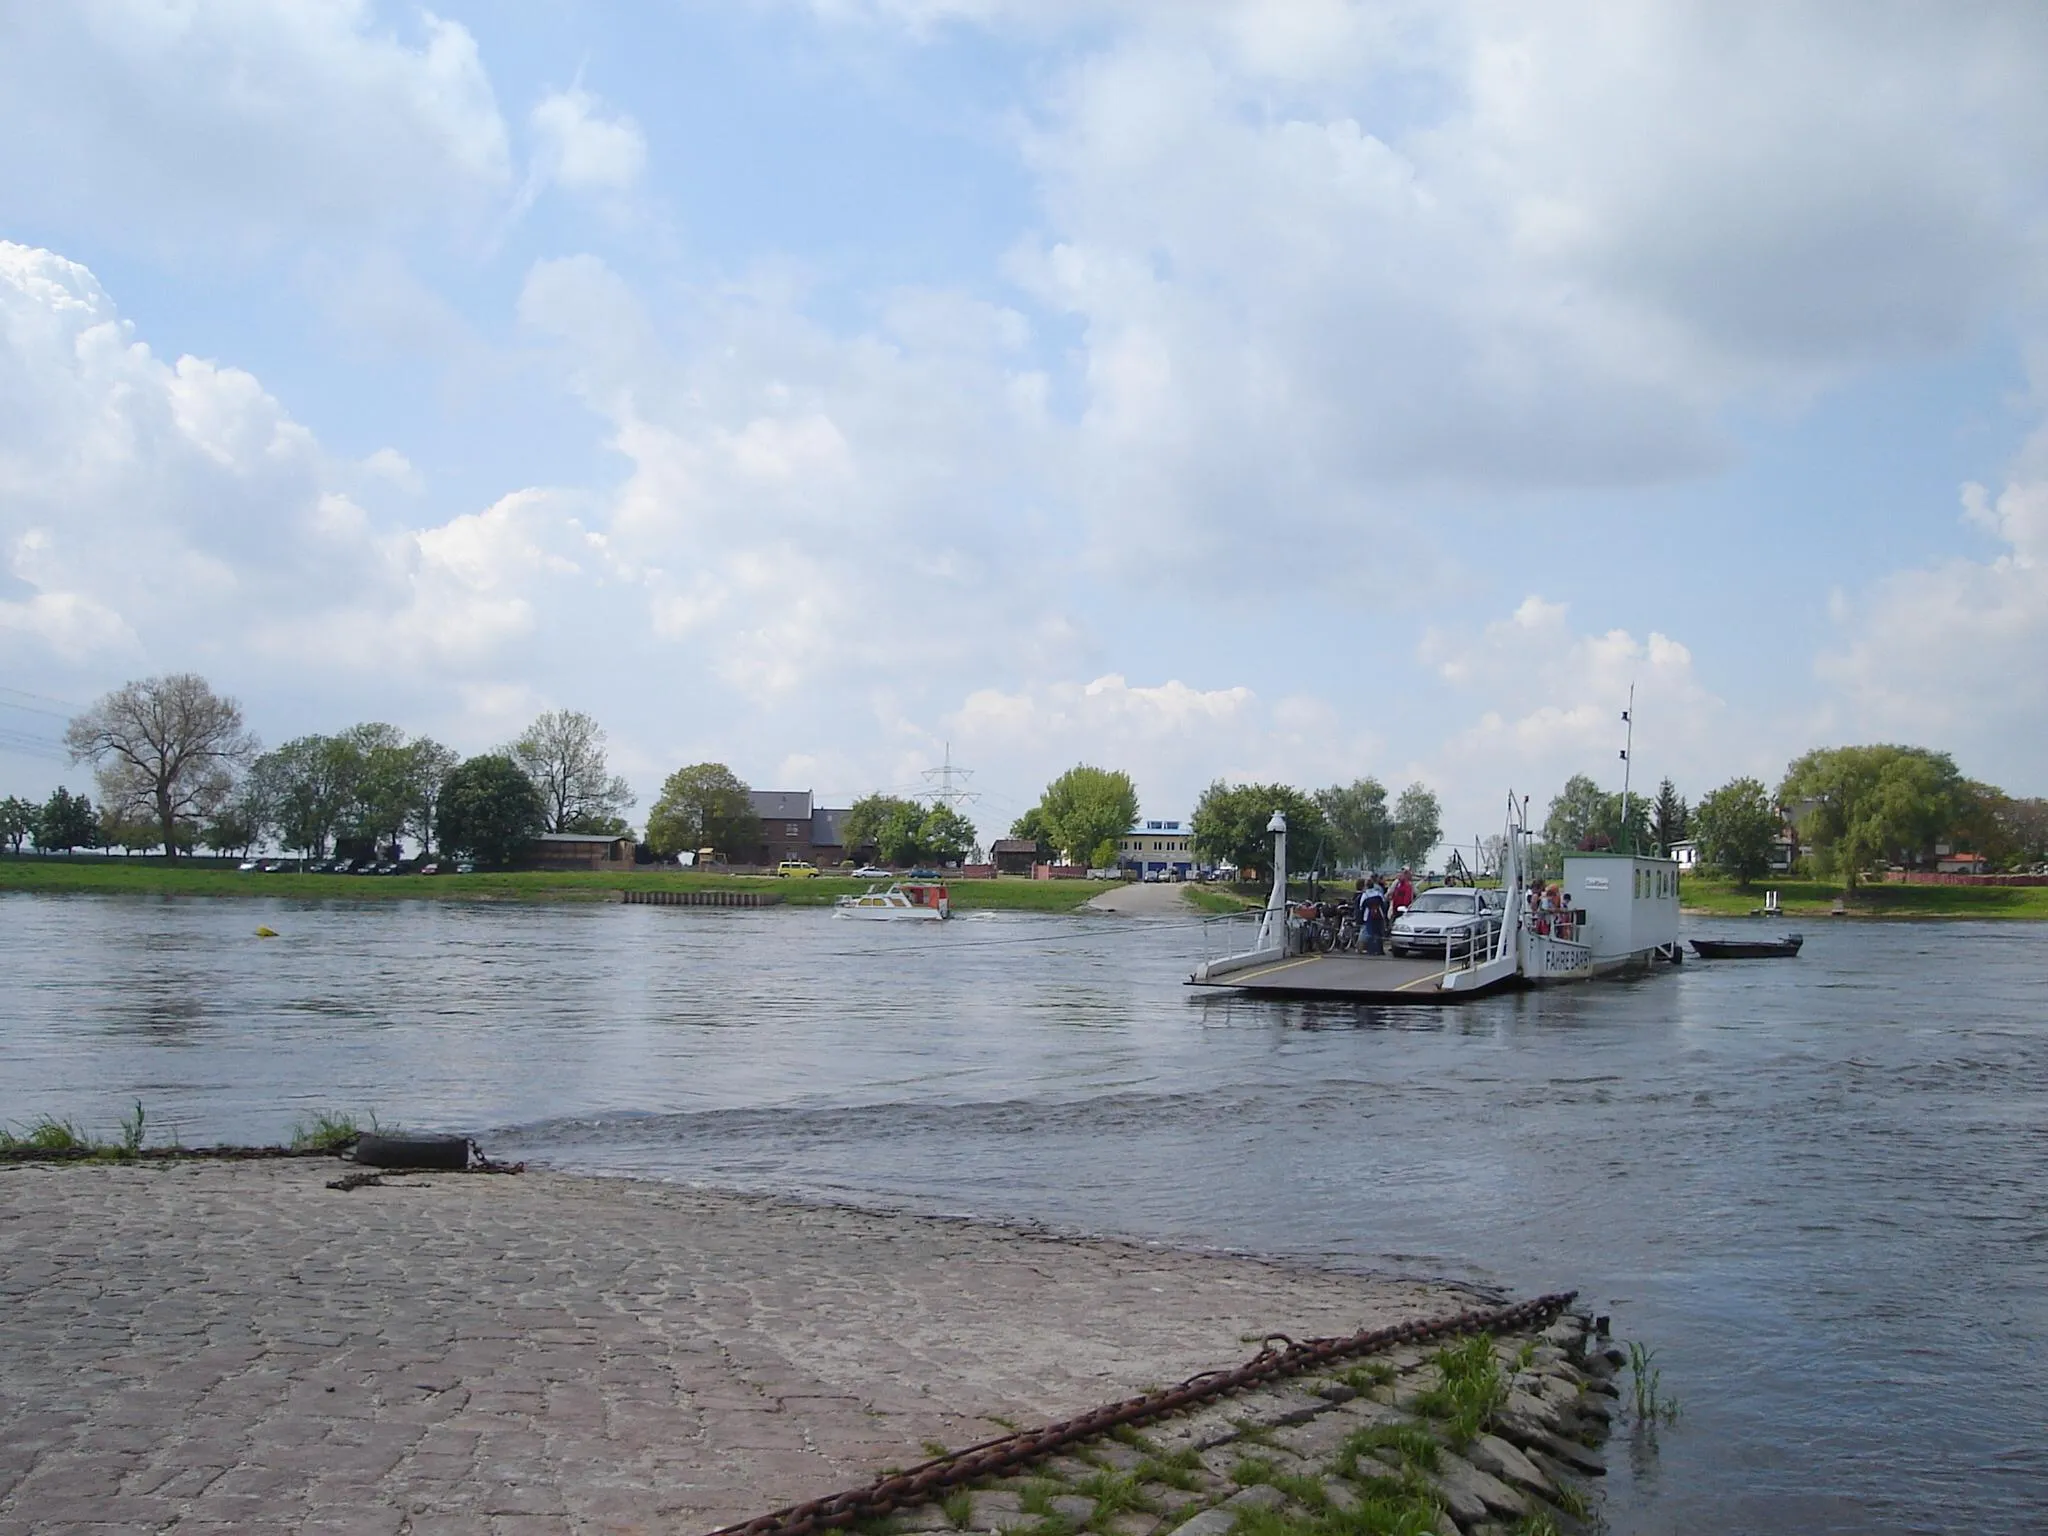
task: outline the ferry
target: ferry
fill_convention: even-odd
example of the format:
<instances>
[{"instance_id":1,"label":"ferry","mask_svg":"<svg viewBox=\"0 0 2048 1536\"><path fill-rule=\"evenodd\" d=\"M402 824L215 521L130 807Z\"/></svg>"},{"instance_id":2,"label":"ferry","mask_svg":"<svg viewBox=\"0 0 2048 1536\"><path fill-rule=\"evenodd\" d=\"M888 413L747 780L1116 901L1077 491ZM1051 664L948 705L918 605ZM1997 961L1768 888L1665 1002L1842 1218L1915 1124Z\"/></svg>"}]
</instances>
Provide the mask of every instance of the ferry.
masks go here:
<instances>
[{"instance_id":1,"label":"ferry","mask_svg":"<svg viewBox=\"0 0 2048 1536\"><path fill-rule=\"evenodd\" d=\"M886 921L945 921L951 913L946 885L920 882L897 882L884 889L872 886L864 894L839 896L835 909L836 917Z\"/></svg>"},{"instance_id":2,"label":"ferry","mask_svg":"<svg viewBox=\"0 0 2048 1536\"><path fill-rule=\"evenodd\" d=\"M1501 865L1499 921L1475 926L1473 941L1461 947L1446 941L1444 956L1414 959L1346 953L1305 953L1286 896L1286 821L1277 811L1267 827L1274 839L1274 884L1253 943L1247 950L1203 961L1188 978L1188 985L1254 994L1378 1002L1453 1002L1514 987L1553 985L1682 960L1679 938L1679 867L1674 859L1625 853L1585 852L1566 855L1561 887L1570 900L1568 915L1536 910L1530 899L1532 884L1527 802L1510 793Z\"/></svg>"}]
</instances>

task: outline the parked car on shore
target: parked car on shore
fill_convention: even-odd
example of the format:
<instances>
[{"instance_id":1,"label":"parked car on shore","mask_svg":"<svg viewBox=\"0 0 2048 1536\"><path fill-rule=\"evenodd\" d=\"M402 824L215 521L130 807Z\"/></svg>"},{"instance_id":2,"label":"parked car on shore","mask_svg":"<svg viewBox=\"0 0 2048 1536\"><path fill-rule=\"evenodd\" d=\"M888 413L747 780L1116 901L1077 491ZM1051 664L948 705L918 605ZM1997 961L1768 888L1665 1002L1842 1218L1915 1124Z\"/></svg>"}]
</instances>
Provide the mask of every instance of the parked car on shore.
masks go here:
<instances>
[{"instance_id":1,"label":"parked car on shore","mask_svg":"<svg viewBox=\"0 0 2048 1536\"><path fill-rule=\"evenodd\" d=\"M815 866L804 860L783 860L778 865L775 872L778 877L793 878L816 878L820 873Z\"/></svg>"},{"instance_id":2,"label":"parked car on shore","mask_svg":"<svg viewBox=\"0 0 2048 1536\"><path fill-rule=\"evenodd\" d=\"M892 877L892 871L884 867L870 864L860 866L852 871L853 877L868 879L883 879Z\"/></svg>"}]
</instances>

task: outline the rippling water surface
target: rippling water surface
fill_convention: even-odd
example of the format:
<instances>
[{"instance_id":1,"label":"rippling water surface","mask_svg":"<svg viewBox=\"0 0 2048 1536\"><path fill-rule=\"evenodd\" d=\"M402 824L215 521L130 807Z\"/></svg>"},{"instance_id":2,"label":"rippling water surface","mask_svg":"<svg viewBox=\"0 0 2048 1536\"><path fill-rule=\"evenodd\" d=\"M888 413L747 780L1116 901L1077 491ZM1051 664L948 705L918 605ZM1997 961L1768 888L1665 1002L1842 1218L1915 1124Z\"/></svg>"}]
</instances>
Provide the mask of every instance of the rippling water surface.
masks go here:
<instances>
[{"instance_id":1,"label":"rippling water surface","mask_svg":"<svg viewBox=\"0 0 2048 1536\"><path fill-rule=\"evenodd\" d=\"M1617 1532L2048 1530L2048 928L2032 925L1813 926L1797 962L1710 965L1445 1009L1382 1010L1193 997L1178 983L1215 936L1188 924L1003 914L915 932L794 911L168 901L0 896L0 1120L57 1111L107 1130L134 1099L189 1140L276 1138L310 1108L374 1109L385 1121L485 1133L490 1147L585 1171L624 1172L1276 1254L1355 1269L1445 1274L1523 1291L1574 1286L1625 1335L1650 1342L1683 1416L1655 1440L1617 1436L1607 1518Z\"/></svg>"}]
</instances>

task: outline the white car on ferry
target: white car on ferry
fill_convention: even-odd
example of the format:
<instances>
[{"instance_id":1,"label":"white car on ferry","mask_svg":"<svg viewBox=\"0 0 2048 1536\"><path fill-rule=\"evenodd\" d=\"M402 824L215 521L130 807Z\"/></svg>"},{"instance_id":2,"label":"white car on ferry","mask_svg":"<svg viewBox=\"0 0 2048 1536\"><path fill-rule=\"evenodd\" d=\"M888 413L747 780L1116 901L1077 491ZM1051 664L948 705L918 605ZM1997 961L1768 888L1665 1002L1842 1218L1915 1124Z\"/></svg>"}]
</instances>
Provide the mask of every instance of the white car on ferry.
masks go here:
<instances>
[{"instance_id":1,"label":"white car on ferry","mask_svg":"<svg viewBox=\"0 0 2048 1536\"><path fill-rule=\"evenodd\" d=\"M1483 950L1492 944L1499 922L1499 894L1466 887L1438 887L1418 893L1410 907L1393 924L1388 943L1391 953L1399 958L1415 953L1454 954L1461 958L1475 948Z\"/></svg>"}]
</instances>

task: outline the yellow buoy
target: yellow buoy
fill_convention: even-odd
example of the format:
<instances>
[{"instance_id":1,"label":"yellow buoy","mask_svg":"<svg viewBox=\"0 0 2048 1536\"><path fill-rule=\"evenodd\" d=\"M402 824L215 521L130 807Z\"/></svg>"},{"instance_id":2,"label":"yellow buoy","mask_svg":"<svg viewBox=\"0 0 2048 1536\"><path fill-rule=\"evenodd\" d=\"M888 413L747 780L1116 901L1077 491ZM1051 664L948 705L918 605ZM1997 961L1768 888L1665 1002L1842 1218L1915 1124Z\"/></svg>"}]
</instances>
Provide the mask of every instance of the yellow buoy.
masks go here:
<instances>
[{"instance_id":1,"label":"yellow buoy","mask_svg":"<svg viewBox=\"0 0 2048 1536\"><path fill-rule=\"evenodd\" d=\"M278 936L277 932L267 926L259 926L256 930L256 936L263 938L273 938Z\"/></svg>"}]
</instances>

